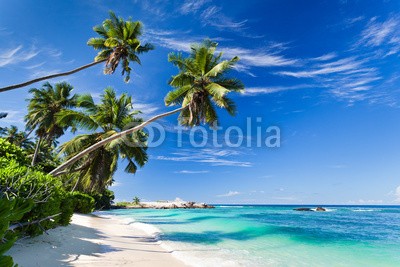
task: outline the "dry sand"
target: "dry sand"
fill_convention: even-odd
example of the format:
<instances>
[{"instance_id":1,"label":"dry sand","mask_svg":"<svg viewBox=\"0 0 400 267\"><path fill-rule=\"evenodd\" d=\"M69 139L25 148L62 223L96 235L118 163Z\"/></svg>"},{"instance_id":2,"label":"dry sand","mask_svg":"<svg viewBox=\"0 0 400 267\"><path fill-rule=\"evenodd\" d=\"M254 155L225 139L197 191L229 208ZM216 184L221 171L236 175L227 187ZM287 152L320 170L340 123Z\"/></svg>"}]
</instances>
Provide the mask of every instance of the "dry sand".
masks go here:
<instances>
[{"instance_id":1,"label":"dry sand","mask_svg":"<svg viewBox=\"0 0 400 267\"><path fill-rule=\"evenodd\" d=\"M148 234L132 225L128 225L117 219L99 217L92 215L80 215L74 214L71 225L64 227L60 227L48 231L48 235L44 234L38 237L20 240L8 253L20 267L41 266L142 266L150 267L157 266L163 266L174 267L187 266L172 255L172 251L168 251L163 248L154 236Z\"/></svg>"}]
</instances>

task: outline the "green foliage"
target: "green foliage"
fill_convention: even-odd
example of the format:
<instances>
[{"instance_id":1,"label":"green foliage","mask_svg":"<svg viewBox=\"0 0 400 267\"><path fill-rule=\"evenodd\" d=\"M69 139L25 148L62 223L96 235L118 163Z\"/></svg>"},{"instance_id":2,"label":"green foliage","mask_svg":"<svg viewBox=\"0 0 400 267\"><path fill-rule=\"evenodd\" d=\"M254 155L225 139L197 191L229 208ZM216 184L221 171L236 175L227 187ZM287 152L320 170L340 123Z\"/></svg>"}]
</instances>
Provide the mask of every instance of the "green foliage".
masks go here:
<instances>
[{"instance_id":1,"label":"green foliage","mask_svg":"<svg viewBox=\"0 0 400 267\"><path fill-rule=\"evenodd\" d=\"M23 165L28 164L29 162L23 150L19 147L2 138L0 138L0 158L4 158L4 161L14 160Z\"/></svg>"},{"instance_id":2,"label":"green foliage","mask_svg":"<svg viewBox=\"0 0 400 267\"><path fill-rule=\"evenodd\" d=\"M136 196L133 198L133 204L135 205L139 205L140 203L140 198Z\"/></svg>"},{"instance_id":3,"label":"green foliage","mask_svg":"<svg viewBox=\"0 0 400 267\"><path fill-rule=\"evenodd\" d=\"M8 230L10 223L19 221L24 215L27 212L32 208L33 204L32 200L26 200L19 198L10 199L4 198L3 193L0 193L0 266L9 267L14 266L13 259L9 256L4 255L12 246L18 237L14 235L10 232Z\"/></svg>"},{"instance_id":4,"label":"green foliage","mask_svg":"<svg viewBox=\"0 0 400 267\"><path fill-rule=\"evenodd\" d=\"M74 201L74 211L79 213L83 213L85 214L90 213L94 210L95 206L95 202L94 198L87 194L82 193L78 192L73 192L72 194Z\"/></svg>"},{"instance_id":5,"label":"green foliage","mask_svg":"<svg viewBox=\"0 0 400 267\"><path fill-rule=\"evenodd\" d=\"M179 119L181 124L187 126L193 126L205 123L215 126L218 122L218 117L215 108L218 107L225 109L231 115L235 115L236 111L235 103L226 96L230 92L243 92L244 86L241 81L234 78L229 78L225 76L234 66L239 59L237 56L229 60L221 60L222 53L216 54L215 53L218 44L207 40L200 44L195 44L191 46L191 54L186 59L181 53L177 54L173 53L169 54L168 60L179 69L179 73L171 78L169 84L174 87L174 90L170 91L165 98L165 105L181 105L186 108L181 112Z\"/></svg>"},{"instance_id":6,"label":"green foliage","mask_svg":"<svg viewBox=\"0 0 400 267\"><path fill-rule=\"evenodd\" d=\"M59 224L63 226L65 226L69 224L71 220L71 218L75 210L75 205L74 196L70 193L68 193L61 203L62 213L59 217Z\"/></svg>"},{"instance_id":7,"label":"green foliage","mask_svg":"<svg viewBox=\"0 0 400 267\"><path fill-rule=\"evenodd\" d=\"M51 220L46 220L40 223L27 226L22 230L29 235L36 235L41 234L44 230L52 228L58 225L64 225L68 223L72 213L70 212L72 203L67 201L68 195L65 191L60 180L42 172L25 166L21 166L14 161L10 161L8 165L3 165L0 169L0 191L3 191L5 196L9 198L14 197L33 201L34 205L30 212L26 213L21 220L23 222L33 221L45 218L57 214L61 214Z\"/></svg>"},{"instance_id":8,"label":"green foliage","mask_svg":"<svg viewBox=\"0 0 400 267\"><path fill-rule=\"evenodd\" d=\"M153 45L146 43L145 45L141 45L139 38L142 34L142 23L138 21L133 22L130 18L126 21L121 18L116 16L113 12L110 12L110 18L105 20L102 24L94 27L93 30L100 36L98 37L89 39L87 44L95 49L100 51L96 56L95 61L106 60L106 66L104 70L105 75L114 73L119 64L122 68L122 75L126 74L125 81L127 83L130 79L130 73L131 71L130 62L135 62L141 64L140 60L138 56L140 54L154 49Z\"/></svg>"},{"instance_id":9,"label":"green foliage","mask_svg":"<svg viewBox=\"0 0 400 267\"><path fill-rule=\"evenodd\" d=\"M117 202L116 205L118 207L126 207L132 204L133 203L129 202L124 201L122 202Z\"/></svg>"},{"instance_id":10,"label":"green foliage","mask_svg":"<svg viewBox=\"0 0 400 267\"><path fill-rule=\"evenodd\" d=\"M106 189L105 191L101 193L97 193L91 194L95 201L95 209L98 210L106 210L111 209L111 206L115 197L113 191Z\"/></svg>"},{"instance_id":11,"label":"green foliage","mask_svg":"<svg viewBox=\"0 0 400 267\"><path fill-rule=\"evenodd\" d=\"M79 153L83 150L113 135L117 134L126 129L142 122L142 119L135 116L140 112L133 110L133 105L132 98L126 94L117 97L115 90L111 88L106 88L101 98L101 103L95 104L92 97L88 95L83 96L78 99L78 105L82 110L67 111L59 112L58 121L60 125L69 124L74 128L78 128L93 132L91 133L79 135L60 146L60 153L69 159ZM143 131L139 131L115 140L106 145L102 146L87 154L71 166L69 173L76 173L77 175L73 186L77 191L89 193L102 192L113 183L113 175L117 169L118 159L121 158L127 162L125 171L129 173L136 173L138 167L144 166L148 159L147 152L147 134Z\"/></svg>"},{"instance_id":12,"label":"green foliage","mask_svg":"<svg viewBox=\"0 0 400 267\"><path fill-rule=\"evenodd\" d=\"M26 128L29 130L35 130L36 135L38 138L37 145L36 143L37 148L34 153L32 163L34 166L38 152L43 144L45 143L49 146L53 145L56 141L56 139L63 135L65 131L71 125L59 125L56 120L56 117L59 112L63 110L72 108L76 106L76 102L78 95L72 95L73 86L65 82L58 83L53 86L47 82L40 88L33 88L28 91L32 94L32 99L29 99L28 109L28 113L25 117L26 123Z\"/></svg>"}]
</instances>

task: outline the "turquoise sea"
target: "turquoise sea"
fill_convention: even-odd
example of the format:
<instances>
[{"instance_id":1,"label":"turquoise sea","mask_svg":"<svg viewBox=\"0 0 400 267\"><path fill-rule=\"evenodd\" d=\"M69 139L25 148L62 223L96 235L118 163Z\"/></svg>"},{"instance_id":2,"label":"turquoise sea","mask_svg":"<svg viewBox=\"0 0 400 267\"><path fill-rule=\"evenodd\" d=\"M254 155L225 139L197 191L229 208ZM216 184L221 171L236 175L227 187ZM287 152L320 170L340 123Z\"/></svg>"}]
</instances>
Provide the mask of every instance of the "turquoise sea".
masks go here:
<instances>
[{"instance_id":1,"label":"turquoise sea","mask_svg":"<svg viewBox=\"0 0 400 267\"><path fill-rule=\"evenodd\" d=\"M174 251L173 254L185 262L193 266L365 266L400 266L400 206L327 206L327 212L301 212L293 210L294 206L232 206L220 205L213 209L179 210L115 210L110 213L123 219L128 223L132 223L155 235L165 247Z\"/></svg>"}]
</instances>

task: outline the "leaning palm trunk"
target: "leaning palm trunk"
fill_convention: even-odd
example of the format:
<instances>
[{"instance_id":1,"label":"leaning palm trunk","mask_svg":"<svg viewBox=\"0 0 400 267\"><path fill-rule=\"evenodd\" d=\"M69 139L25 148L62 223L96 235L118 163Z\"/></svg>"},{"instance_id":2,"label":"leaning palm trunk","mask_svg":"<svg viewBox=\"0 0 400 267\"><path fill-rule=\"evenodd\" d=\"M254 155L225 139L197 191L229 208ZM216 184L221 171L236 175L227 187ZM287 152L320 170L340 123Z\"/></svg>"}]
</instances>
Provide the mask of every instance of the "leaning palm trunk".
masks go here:
<instances>
[{"instance_id":1,"label":"leaning palm trunk","mask_svg":"<svg viewBox=\"0 0 400 267\"><path fill-rule=\"evenodd\" d=\"M97 61L96 61L78 68L74 69L70 71L54 74L38 78L22 83L0 88L0 92L3 92L19 88L24 87L37 82L54 78L64 76L70 75L85 69L101 63L106 61L106 59L103 60Z\"/></svg>"},{"instance_id":2,"label":"leaning palm trunk","mask_svg":"<svg viewBox=\"0 0 400 267\"><path fill-rule=\"evenodd\" d=\"M32 156L31 166L34 166L36 161L37 156L39 152L40 144L42 140L42 138L40 137L36 145L33 157Z\"/></svg>"},{"instance_id":3,"label":"leaning palm trunk","mask_svg":"<svg viewBox=\"0 0 400 267\"><path fill-rule=\"evenodd\" d=\"M132 133L140 130L144 128L144 127L152 122L162 118L179 112L185 109L188 106L186 106L161 114L157 115L135 127L126 130L119 133L113 135L103 140L98 142L87 148L82 151L68 160L64 163L50 172L51 175L56 176L60 175L63 170L73 165L76 161L80 159L86 155L108 143L114 140L125 136Z\"/></svg>"}]
</instances>

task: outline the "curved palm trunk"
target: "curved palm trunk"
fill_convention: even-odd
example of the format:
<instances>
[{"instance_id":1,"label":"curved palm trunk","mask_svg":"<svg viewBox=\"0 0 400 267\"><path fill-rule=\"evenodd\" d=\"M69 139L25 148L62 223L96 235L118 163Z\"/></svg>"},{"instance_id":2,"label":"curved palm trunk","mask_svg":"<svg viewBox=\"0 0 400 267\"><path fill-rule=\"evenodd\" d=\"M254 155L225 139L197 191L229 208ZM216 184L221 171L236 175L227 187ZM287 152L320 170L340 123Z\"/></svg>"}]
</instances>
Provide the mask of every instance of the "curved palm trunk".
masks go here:
<instances>
[{"instance_id":1,"label":"curved palm trunk","mask_svg":"<svg viewBox=\"0 0 400 267\"><path fill-rule=\"evenodd\" d=\"M39 151L40 144L42 140L42 138L40 137L36 145L33 157L32 156L31 166L34 166L36 161L37 156Z\"/></svg>"},{"instance_id":2,"label":"curved palm trunk","mask_svg":"<svg viewBox=\"0 0 400 267\"><path fill-rule=\"evenodd\" d=\"M111 136L87 148L71 158L67 161L55 169L50 172L50 174L56 176L62 171L73 164L78 160L89 153L116 139L120 138L128 134L135 132L144 128L144 127L152 122L167 116L174 114L183 110L188 106L186 106L174 110L172 111L157 115L135 127L128 129L117 134Z\"/></svg>"},{"instance_id":3,"label":"curved palm trunk","mask_svg":"<svg viewBox=\"0 0 400 267\"><path fill-rule=\"evenodd\" d=\"M0 92L3 92L19 88L24 87L37 82L41 81L58 77L65 76L75 73L90 67L101 63L106 61L106 59L100 61L96 61L78 68L74 69L70 71L54 74L38 78L22 83L0 88Z\"/></svg>"},{"instance_id":4,"label":"curved palm trunk","mask_svg":"<svg viewBox=\"0 0 400 267\"><path fill-rule=\"evenodd\" d=\"M80 179L80 176L79 176L74 186L71 191L72 192L74 192L79 183Z\"/></svg>"}]
</instances>

